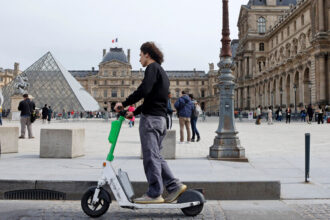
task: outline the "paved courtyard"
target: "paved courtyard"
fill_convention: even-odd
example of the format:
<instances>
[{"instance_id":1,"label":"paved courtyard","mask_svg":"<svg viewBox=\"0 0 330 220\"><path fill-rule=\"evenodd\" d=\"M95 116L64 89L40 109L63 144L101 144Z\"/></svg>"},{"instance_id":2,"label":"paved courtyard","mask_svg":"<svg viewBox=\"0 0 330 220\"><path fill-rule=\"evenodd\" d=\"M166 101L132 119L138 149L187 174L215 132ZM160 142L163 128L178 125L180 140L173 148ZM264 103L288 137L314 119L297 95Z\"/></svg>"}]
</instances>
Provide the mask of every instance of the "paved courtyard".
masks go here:
<instances>
[{"instance_id":1,"label":"paved courtyard","mask_svg":"<svg viewBox=\"0 0 330 220\"><path fill-rule=\"evenodd\" d=\"M153 219L168 220L188 219L219 220L273 220L326 220L330 219L330 200L285 200L281 201L207 201L201 214L193 218L184 216L180 210L135 210L131 210L120 208L116 202L112 203L108 211L99 219L111 219L115 220L122 219L142 219L149 220ZM49 220L90 219L82 212L79 201L0 201L0 220L41 220L45 219Z\"/></svg>"},{"instance_id":2,"label":"paved courtyard","mask_svg":"<svg viewBox=\"0 0 330 220\"><path fill-rule=\"evenodd\" d=\"M218 124L217 118L207 118L207 122L199 122L198 127L202 138L200 142L187 144L177 144L176 149L177 159L167 161L175 174L183 181L246 181L269 180L280 180L282 185L281 198L286 199L323 199L330 198L330 173L329 169L330 151L330 124L319 125L315 124L310 125L298 122L289 124L279 123L268 125L264 122L259 126L247 121L236 123L241 143L245 148L249 163L241 163L207 160L209 148L212 144ZM42 124L39 120L35 123L33 128L36 138L19 140L19 153L1 155L0 164L0 179L38 180L97 180L100 175L102 162L105 158L109 150L107 139L111 123L100 120L87 121L83 120L78 122L55 122L51 124ZM85 128L86 133L85 142L85 156L73 159L39 159L40 128L77 128ZM145 181L142 162L140 158L140 148L138 132L138 120L134 128L129 128L127 122L123 126L115 153L114 166L127 171L132 181ZM311 133L311 183L304 184L304 136L307 132ZM5 121L3 126L18 126L18 122L11 122ZM174 120L173 128L178 131L178 121ZM180 139L177 131L177 143Z\"/></svg>"}]
</instances>

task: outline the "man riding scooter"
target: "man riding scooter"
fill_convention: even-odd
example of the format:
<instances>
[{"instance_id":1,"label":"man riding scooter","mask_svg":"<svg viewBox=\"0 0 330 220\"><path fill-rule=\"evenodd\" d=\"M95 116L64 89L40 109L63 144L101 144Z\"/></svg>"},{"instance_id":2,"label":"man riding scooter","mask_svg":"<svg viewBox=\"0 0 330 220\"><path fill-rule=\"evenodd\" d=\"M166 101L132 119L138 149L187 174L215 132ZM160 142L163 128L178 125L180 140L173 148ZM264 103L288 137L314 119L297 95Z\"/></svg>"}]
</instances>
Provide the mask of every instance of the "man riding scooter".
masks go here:
<instances>
[{"instance_id":1,"label":"man riding scooter","mask_svg":"<svg viewBox=\"0 0 330 220\"><path fill-rule=\"evenodd\" d=\"M142 147L144 171L148 182L148 191L141 197L134 200L135 203L149 204L150 203L170 203L174 201L187 189L186 185L182 184L179 180L175 178L167 164L160 154L162 147L162 142L166 134L166 123L167 111L168 95L170 83L167 74L161 66L163 59L163 55L153 42L145 42L140 49L140 63L146 68L143 81L136 91L131 94L123 103L117 103L114 111L119 112L122 108L136 103L144 98L144 103L133 112L127 112L126 119L141 114L139 128L140 138ZM164 185L169 194L167 198L162 197Z\"/></svg>"}]
</instances>

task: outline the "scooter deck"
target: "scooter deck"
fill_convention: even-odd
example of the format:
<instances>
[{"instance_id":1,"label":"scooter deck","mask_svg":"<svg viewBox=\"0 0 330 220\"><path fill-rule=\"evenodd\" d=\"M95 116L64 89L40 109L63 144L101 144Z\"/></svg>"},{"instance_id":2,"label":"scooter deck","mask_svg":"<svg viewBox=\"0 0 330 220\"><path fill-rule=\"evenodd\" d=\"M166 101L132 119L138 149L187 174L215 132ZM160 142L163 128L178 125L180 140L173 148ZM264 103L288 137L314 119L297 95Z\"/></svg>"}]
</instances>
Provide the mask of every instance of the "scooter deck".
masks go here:
<instances>
[{"instance_id":1,"label":"scooter deck","mask_svg":"<svg viewBox=\"0 0 330 220\"><path fill-rule=\"evenodd\" d=\"M142 209L147 209L145 208L152 209L163 209L161 208L170 209L179 209L186 208L199 205L200 203L200 201L195 201L195 202L177 203L158 203L150 204L152 203L146 204L142 204L134 203L133 202L131 206L120 206L123 208Z\"/></svg>"}]
</instances>

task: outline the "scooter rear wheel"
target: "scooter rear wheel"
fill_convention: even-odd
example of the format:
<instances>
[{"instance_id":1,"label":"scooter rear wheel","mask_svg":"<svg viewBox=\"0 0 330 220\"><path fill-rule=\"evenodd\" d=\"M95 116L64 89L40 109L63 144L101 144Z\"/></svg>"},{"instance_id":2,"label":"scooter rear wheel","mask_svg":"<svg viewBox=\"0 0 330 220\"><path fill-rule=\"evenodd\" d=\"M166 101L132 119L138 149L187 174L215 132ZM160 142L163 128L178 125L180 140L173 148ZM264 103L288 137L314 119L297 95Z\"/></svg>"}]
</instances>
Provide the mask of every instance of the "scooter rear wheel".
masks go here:
<instances>
[{"instance_id":1,"label":"scooter rear wheel","mask_svg":"<svg viewBox=\"0 0 330 220\"><path fill-rule=\"evenodd\" d=\"M111 201L111 200L110 196L108 192L102 188L100 188L100 192L98 196L99 200L94 206L92 203L93 198L96 187L92 187L86 191L81 200L81 205L83 210L85 214L93 218L96 218L102 216L108 209L110 205Z\"/></svg>"},{"instance_id":2,"label":"scooter rear wheel","mask_svg":"<svg viewBox=\"0 0 330 220\"><path fill-rule=\"evenodd\" d=\"M177 203L183 203L199 201L200 203L199 205L190 207L184 208L181 209L183 213L187 216L196 216L202 212L205 201L205 199L203 195L203 194L198 191L194 190L186 190L185 192L181 194L177 201Z\"/></svg>"}]
</instances>

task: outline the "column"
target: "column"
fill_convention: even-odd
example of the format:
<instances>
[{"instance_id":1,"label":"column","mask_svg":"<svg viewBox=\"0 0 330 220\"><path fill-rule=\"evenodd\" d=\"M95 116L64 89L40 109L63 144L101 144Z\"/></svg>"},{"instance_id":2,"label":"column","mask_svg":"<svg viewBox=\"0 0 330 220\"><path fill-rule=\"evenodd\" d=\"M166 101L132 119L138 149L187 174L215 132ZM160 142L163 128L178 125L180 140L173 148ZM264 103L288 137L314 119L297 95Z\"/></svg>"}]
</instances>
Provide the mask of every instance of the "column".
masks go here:
<instances>
[{"instance_id":1,"label":"column","mask_svg":"<svg viewBox=\"0 0 330 220\"><path fill-rule=\"evenodd\" d=\"M325 32L325 28L324 21L325 17L324 14L324 7L323 0L318 0L318 8L319 24L319 31L321 32Z\"/></svg>"},{"instance_id":2,"label":"column","mask_svg":"<svg viewBox=\"0 0 330 220\"><path fill-rule=\"evenodd\" d=\"M237 88L237 96L238 98L237 103L237 107L240 108L241 108L241 88Z\"/></svg>"},{"instance_id":3,"label":"column","mask_svg":"<svg viewBox=\"0 0 330 220\"><path fill-rule=\"evenodd\" d=\"M326 79L327 79L326 75L325 60L326 56L324 54L320 54L318 58L319 62L319 72L320 80L319 78L320 85L320 89L319 100L317 101L325 101L327 97L326 96L327 89L326 85L327 85Z\"/></svg>"},{"instance_id":4,"label":"column","mask_svg":"<svg viewBox=\"0 0 330 220\"><path fill-rule=\"evenodd\" d=\"M247 91L247 87L244 87L243 90L243 98L244 96L243 103L243 108L241 109L245 109L247 106L247 98L248 96Z\"/></svg>"},{"instance_id":5,"label":"column","mask_svg":"<svg viewBox=\"0 0 330 220\"><path fill-rule=\"evenodd\" d=\"M253 65L252 58L253 57L250 57L249 60L249 74L252 78L253 74L253 66L252 63Z\"/></svg>"}]
</instances>

